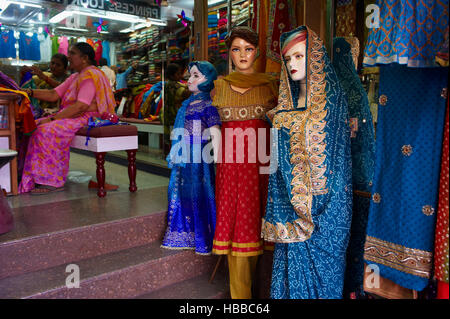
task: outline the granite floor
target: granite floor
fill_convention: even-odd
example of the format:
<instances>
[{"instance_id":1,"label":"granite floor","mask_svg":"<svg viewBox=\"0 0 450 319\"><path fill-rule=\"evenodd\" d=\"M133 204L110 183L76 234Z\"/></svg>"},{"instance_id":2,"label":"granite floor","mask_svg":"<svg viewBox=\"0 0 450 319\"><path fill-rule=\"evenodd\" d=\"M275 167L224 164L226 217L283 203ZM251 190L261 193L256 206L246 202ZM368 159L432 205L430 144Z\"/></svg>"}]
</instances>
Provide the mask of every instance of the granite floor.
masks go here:
<instances>
[{"instance_id":1,"label":"granite floor","mask_svg":"<svg viewBox=\"0 0 450 319\"><path fill-rule=\"evenodd\" d=\"M148 173L141 170L137 171L136 180L138 191L131 194L128 189L129 184L127 167L105 161L106 182L119 186L118 190L109 192L105 198L98 198L95 189L89 189L88 184L91 179L96 180L95 175L96 168L95 158L71 152L69 174L64 191L39 196L27 194L6 197L14 213L15 229L7 234L0 235L0 242L8 241L51 232L125 218L160 212L167 209L167 194L168 178Z\"/></svg>"}]
</instances>

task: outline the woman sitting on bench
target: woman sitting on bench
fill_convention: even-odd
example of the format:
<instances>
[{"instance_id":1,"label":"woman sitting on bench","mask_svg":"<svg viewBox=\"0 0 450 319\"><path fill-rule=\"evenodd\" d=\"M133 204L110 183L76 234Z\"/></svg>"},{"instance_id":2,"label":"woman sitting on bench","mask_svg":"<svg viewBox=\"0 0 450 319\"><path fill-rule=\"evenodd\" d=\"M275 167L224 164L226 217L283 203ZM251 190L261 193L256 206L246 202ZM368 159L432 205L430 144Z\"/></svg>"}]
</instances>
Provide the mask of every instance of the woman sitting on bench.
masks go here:
<instances>
[{"instance_id":1,"label":"woman sitting on bench","mask_svg":"<svg viewBox=\"0 0 450 319\"><path fill-rule=\"evenodd\" d=\"M95 66L95 52L89 44L80 41L69 48L68 57L71 69L76 72L60 85L53 90L38 90L26 89L27 94L40 100L54 102L61 98L60 110L57 114L37 120L37 128L30 138L21 181L19 188L20 193L30 192L36 195L63 190L69 168L70 150L70 144L76 132L82 127L87 125L90 116L98 117L105 112L114 113L115 102L113 93L108 79L103 72Z\"/></svg>"}]
</instances>

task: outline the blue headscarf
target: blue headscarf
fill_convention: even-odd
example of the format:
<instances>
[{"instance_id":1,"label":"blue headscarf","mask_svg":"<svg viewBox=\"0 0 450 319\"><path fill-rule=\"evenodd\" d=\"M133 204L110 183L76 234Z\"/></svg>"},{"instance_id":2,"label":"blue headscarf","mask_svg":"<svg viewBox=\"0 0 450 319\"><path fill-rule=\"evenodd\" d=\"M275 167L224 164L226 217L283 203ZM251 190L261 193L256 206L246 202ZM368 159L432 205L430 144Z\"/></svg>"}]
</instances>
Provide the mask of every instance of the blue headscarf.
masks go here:
<instances>
[{"instance_id":1,"label":"blue headscarf","mask_svg":"<svg viewBox=\"0 0 450 319\"><path fill-rule=\"evenodd\" d=\"M206 61L194 61L189 64L189 71L193 66L197 66L198 70L206 77L207 81L201 83L198 87L200 91L199 93L192 95L189 98L182 102L182 105L178 111L174 122L173 133L178 139L173 141L170 152L166 158L168 163L168 167L172 169L173 167L178 166L185 167L185 165L188 161L188 151L184 136L184 127L186 110L191 102L200 100L205 101L211 101L210 92L214 87L214 82L217 78L217 73L213 65ZM170 137L173 139L174 135Z\"/></svg>"}]
</instances>

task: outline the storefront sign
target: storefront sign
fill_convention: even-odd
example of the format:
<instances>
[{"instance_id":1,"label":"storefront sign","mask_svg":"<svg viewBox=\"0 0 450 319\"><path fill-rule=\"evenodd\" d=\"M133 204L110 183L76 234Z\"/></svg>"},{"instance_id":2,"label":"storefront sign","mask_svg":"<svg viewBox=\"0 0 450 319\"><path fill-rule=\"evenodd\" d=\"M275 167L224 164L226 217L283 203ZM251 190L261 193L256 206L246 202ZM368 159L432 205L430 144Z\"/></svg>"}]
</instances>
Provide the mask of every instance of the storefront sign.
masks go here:
<instances>
[{"instance_id":1,"label":"storefront sign","mask_svg":"<svg viewBox=\"0 0 450 319\"><path fill-rule=\"evenodd\" d=\"M71 5L86 8L93 9L116 12L128 14L146 18L160 19L161 15L160 7L155 5L151 5L144 2L129 0L117 0L113 2L109 2L105 0L43 0L49 2L58 3L66 5Z\"/></svg>"}]
</instances>

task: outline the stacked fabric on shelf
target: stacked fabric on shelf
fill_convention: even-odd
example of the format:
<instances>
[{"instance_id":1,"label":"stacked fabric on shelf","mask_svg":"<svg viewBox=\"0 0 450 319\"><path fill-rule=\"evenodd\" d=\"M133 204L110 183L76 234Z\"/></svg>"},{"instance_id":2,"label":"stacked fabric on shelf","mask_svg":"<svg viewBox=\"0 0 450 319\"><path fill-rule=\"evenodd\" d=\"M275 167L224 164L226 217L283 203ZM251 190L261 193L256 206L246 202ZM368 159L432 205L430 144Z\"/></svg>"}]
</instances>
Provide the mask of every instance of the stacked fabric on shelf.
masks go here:
<instances>
[{"instance_id":1,"label":"stacked fabric on shelf","mask_svg":"<svg viewBox=\"0 0 450 319\"><path fill-rule=\"evenodd\" d=\"M218 49L218 37L217 33L218 27L218 23L217 10L213 10L208 13L208 50L217 51Z\"/></svg>"},{"instance_id":2,"label":"stacked fabric on shelf","mask_svg":"<svg viewBox=\"0 0 450 319\"><path fill-rule=\"evenodd\" d=\"M183 51L180 47L178 43L177 38L176 36L173 36L168 39L168 54L170 58L170 61L178 61L182 59L182 55Z\"/></svg>"},{"instance_id":3,"label":"stacked fabric on shelf","mask_svg":"<svg viewBox=\"0 0 450 319\"><path fill-rule=\"evenodd\" d=\"M219 10L218 30L219 36L218 50L220 55L223 59L227 59L227 48L225 43L225 39L227 34L227 22L228 24L227 15L227 8L223 8Z\"/></svg>"},{"instance_id":4,"label":"stacked fabric on shelf","mask_svg":"<svg viewBox=\"0 0 450 319\"><path fill-rule=\"evenodd\" d=\"M152 121L157 120L162 107L162 94L161 94L163 82L159 82L153 85L149 84L138 87L132 91L132 99L128 102L127 109L127 116L125 117L130 117L139 119L143 119L146 121Z\"/></svg>"}]
</instances>

